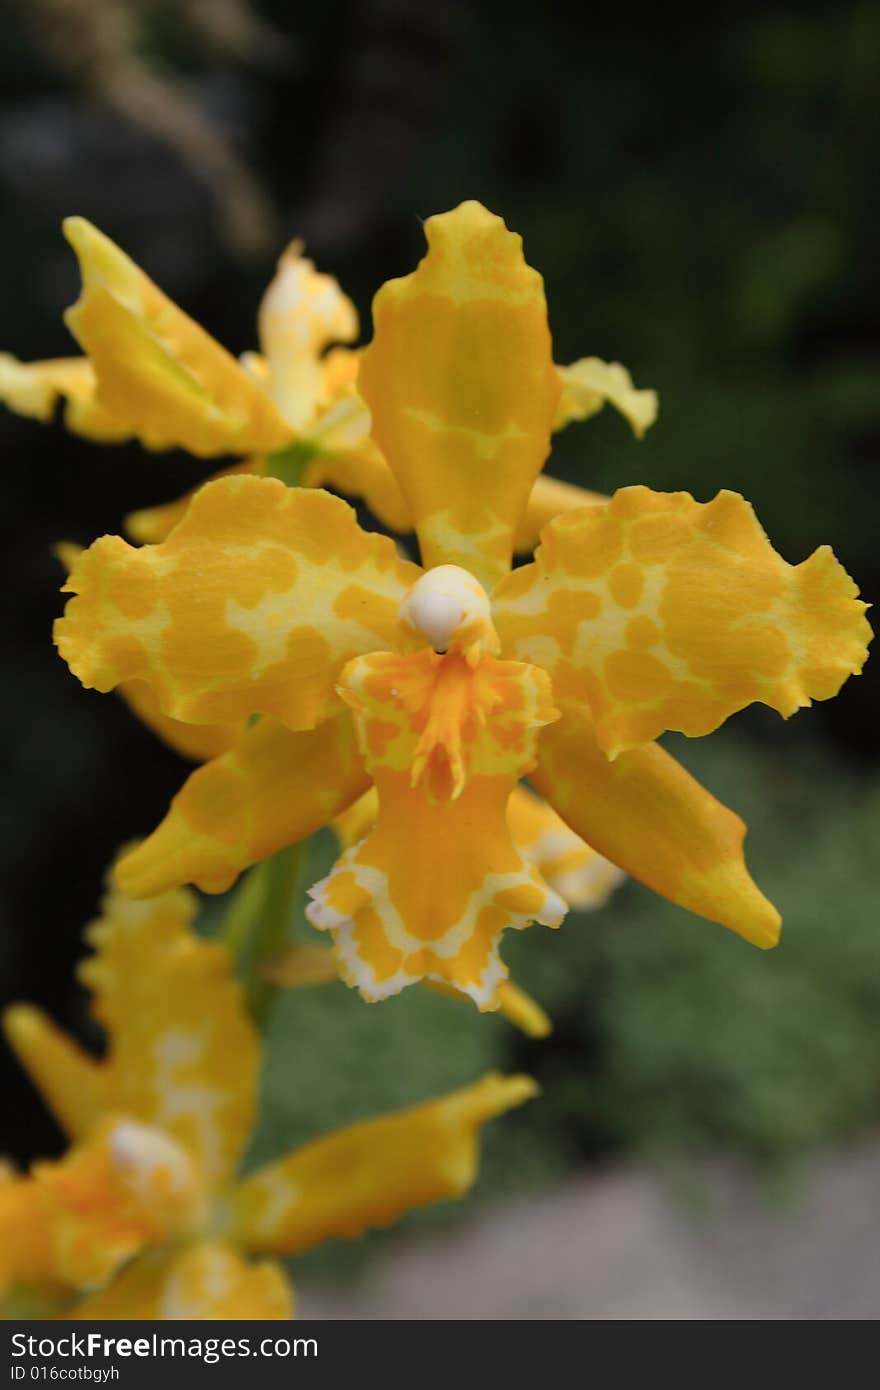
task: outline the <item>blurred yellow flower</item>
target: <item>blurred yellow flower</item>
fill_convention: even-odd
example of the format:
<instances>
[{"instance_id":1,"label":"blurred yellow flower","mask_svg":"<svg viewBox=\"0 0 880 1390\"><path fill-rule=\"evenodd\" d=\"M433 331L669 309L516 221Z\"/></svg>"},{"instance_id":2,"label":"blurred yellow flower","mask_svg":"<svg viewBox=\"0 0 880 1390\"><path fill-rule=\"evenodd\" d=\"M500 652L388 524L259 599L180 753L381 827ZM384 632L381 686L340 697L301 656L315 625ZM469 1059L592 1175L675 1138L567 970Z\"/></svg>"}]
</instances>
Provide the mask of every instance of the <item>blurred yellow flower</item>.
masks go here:
<instances>
[{"instance_id":1,"label":"blurred yellow flower","mask_svg":"<svg viewBox=\"0 0 880 1390\"><path fill-rule=\"evenodd\" d=\"M133 896L151 895L184 881L222 891L243 868L334 819L374 784L379 802L375 826L312 891L311 921L332 934L341 973L370 1000L425 978L446 982L493 1009L506 971L497 953L503 929L561 922L566 902L512 840L507 818L511 794L524 774L585 843L663 895L765 947L776 944L780 916L751 881L742 854L745 827L653 741L668 729L702 736L754 701L784 714L833 695L864 662L870 632L856 588L826 546L794 568L775 553L746 501L726 491L707 504L634 486L549 521L533 563L511 571L513 547L558 416L563 383L553 362L542 280L523 260L520 239L476 202L427 221L428 254L412 275L385 285L374 302L375 337L359 365L358 389L370 410L374 436L414 519L424 568L401 560L391 540L364 532L341 499L259 478L231 477L204 486L164 543L137 551L117 537L103 537L78 559L66 588L76 594L55 632L60 652L85 685L105 691L132 679L149 685L163 714L200 726L265 716L230 748L191 777L158 830L118 866L119 883Z\"/></svg>"},{"instance_id":2,"label":"blurred yellow flower","mask_svg":"<svg viewBox=\"0 0 880 1390\"><path fill-rule=\"evenodd\" d=\"M69 1318L286 1318L293 1312L293 1295L286 1273L271 1257L295 1255L333 1237L355 1238L370 1227L387 1225L412 1208L463 1194L478 1171L479 1126L536 1093L530 1078L492 1075L440 1099L334 1131L239 1179L234 1174L254 1126L261 1050L254 1028L244 1012L225 946L197 938L190 929L197 902L191 892L180 890L137 904L112 891L87 935L95 954L81 966L81 978L92 992L93 1012L108 1037L108 1052L101 1062L87 1055L39 1011L25 1004L7 1009L3 1025L12 1046L72 1143L62 1160L36 1163L28 1176L0 1175L0 1289L14 1313L39 1298L41 1308Z\"/></svg>"},{"instance_id":3,"label":"blurred yellow flower","mask_svg":"<svg viewBox=\"0 0 880 1390\"><path fill-rule=\"evenodd\" d=\"M177 306L110 239L82 217L70 217L63 228L79 259L84 284L80 299L65 315L68 324L87 356L23 364L8 353L0 354L0 400L18 413L44 421L51 418L60 399L65 401L65 421L69 430L103 444L137 438L151 450L179 446L199 457L248 455L222 473L262 473L283 467L288 450L303 447L301 483L364 498L382 523L398 533L413 529L413 516L395 478L370 435L370 415L356 387L360 353L344 346L359 336L358 314L333 277L317 271L296 241L283 254L257 314L260 349L237 360ZM591 417L610 402L641 436L657 415L656 393L634 388L626 368L591 357L558 369L561 392L554 428ZM550 478L538 480L517 539L518 548L531 549L542 524L555 512L583 502L593 495ZM139 542L159 543L183 515L190 496L133 513L125 520L128 533Z\"/></svg>"}]
</instances>

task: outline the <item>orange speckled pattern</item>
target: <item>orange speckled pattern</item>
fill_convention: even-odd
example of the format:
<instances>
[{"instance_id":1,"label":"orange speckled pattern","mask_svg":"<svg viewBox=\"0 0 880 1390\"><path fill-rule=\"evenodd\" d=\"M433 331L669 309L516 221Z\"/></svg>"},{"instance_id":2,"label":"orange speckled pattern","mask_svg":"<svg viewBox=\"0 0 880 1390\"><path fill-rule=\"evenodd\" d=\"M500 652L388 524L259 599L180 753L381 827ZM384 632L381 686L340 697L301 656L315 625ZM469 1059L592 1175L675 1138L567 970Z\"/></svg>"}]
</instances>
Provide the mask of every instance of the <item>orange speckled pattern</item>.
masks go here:
<instances>
[{"instance_id":1,"label":"orange speckled pattern","mask_svg":"<svg viewBox=\"0 0 880 1390\"><path fill-rule=\"evenodd\" d=\"M856 586L825 546L797 567L789 566L772 548L749 505L739 495L724 491L706 505L683 493L658 495L643 487L621 489L606 506L591 507L559 517L546 527L534 562L512 573L493 594L493 617L507 655L542 665L553 677L554 699L591 709L600 745L610 757L672 729L696 736L710 732L734 712L758 700L786 716L815 699L829 699L865 661L870 632Z\"/></svg>"},{"instance_id":2,"label":"orange speckled pattern","mask_svg":"<svg viewBox=\"0 0 880 1390\"><path fill-rule=\"evenodd\" d=\"M56 626L56 641L63 657L86 686L106 691L129 679L142 679L155 690L162 712L192 723L234 722L256 712L274 714L291 728L310 728L339 705L334 686L343 665L353 656L399 643L398 605L421 571L399 558L392 540L360 530L352 508L339 499L315 490L289 489L274 479L235 476L208 484L194 497L183 520L162 544L135 549L116 536L95 541L75 565L64 589L77 594Z\"/></svg>"},{"instance_id":3,"label":"orange speckled pattern","mask_svg":"<svg viewBox=\"0 0 880 1390\"><path fill-rule=\"evenodd\" d=\"M478 203L468 201L452 212L432 217L424 224L429 252L413 274L385 284L374 300L375 338L363 355L358 386L373 415L373 434L401 489L415 523L425 564L454 563L469 569L488 588L508 569L514 532L550 446L550 433L561 389L552 354L542 278L523 259L521 239Z\"/></svg>"},{"instance_id":4,"label":"orange speckled pattern","mask_svg":"<svg viewBox=\"0 0 880 1390\"><path fill-rule=\"evenodd\" d=\"M507 973L497 954L500 935L506 927L522 928L536 920L555 927L563 918L566 906L514 847L507 828L506 805L518 777L533 765L537 730L557 716L549 701L549 685L542 671L485 656L473 667L461 653L420 652L401 657L379 654L350 663L343 676L342 692L353 707L362 751L379 793L378 819L366 840L344 852L330 876L312 889L308 916L315 926L332 931L341 974L368 998L382 998L425 976L447 982L471 996L483 1008L498 1008L497 986Z\"/></svg>"},{"instance_id":5,"label":"orange speckled pattern","mask_svg":"<svg viewBox=\"0 0 880 1390\"><path fill-rule=\"evenodd\" d=\"M751 880L742 854L746 827L738 816L715 799L672 756L655 743L625 752L611 763L599 747L589 712L566 709L558 722L543 732L538 763L529 780L572 828L606 858L661 895L710 920L721 923L762 948L777 944L781 916Z\"/></svg>"}]
</instances>

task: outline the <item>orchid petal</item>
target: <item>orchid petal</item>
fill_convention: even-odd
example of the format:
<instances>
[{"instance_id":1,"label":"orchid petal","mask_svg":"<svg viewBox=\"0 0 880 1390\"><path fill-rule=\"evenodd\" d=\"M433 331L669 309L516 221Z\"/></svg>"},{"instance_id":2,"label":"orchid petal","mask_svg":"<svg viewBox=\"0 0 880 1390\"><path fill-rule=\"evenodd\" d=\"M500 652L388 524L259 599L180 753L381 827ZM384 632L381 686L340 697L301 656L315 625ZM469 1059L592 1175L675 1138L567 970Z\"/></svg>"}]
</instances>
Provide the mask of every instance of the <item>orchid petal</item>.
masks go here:
<instances>
[{"instance_id":1,"label":"orchid petal","mask_svg":"<svg viewBox=\"0 0 880 1390\"><path fill-rule=\"evenodd\" d=\"M369 1228L388 1226L409 1210L463 1195L476 1180L479 1158L480 1126L533 1097L538 1089L530 1077L489 1074L478 1082L436 1100L345 1128L319 1138L243 1180L233 1198L235 1236L244 1247L259 1253L294 1255L331 1238L356 1238Z\"/></svg>"},{"instance_id":2,"label":"orchid petal","mask_svg":"<svg viewBox=\"0 0 880 1390\"><path fill-rule=\"evenodd\" d=\"M99 443L117 443L131 438L132 430L127 424L110 413L97 401L94 369L88 358L55 359L28 363L21 362L10 354L0 352L0 401L17 414L45 422L51 419L59 400L66 401L64 416L65 425L71 432Z\"/></svg>"},{"instance_id":3,"label":"orchid petal","mask_svg":"<svg viewBox=\"0 0 880 1390\"><path fill-rule=\"evenodd\" d=\"M582 421L596 414L608 403L615 407L628 421L636 437L641 438L657 417L658 403L656 391L634 388L629 371L618 362L609 363L595 357L589 357L558 369L563 385L553 429L559 431L573 421Z\"/></svg>"},{"instance_id":4,"label":"orchid petal","mask_svg":"<svg viewBox=\"0 0 880 1390\"><path fill-rule=\"evenodd\" d=\"M96 374L98 404L151 448L179 446L206 458L217 454L267 452L289 443L292 431L267 393L223 347L172 302L110 239L81 217L66 218L63 228L79 259L83 282L81 298L66 312L66 322L88 356Z\"/></svg>"},{"instance_id":5,"label":"orchid petal","mask_svg":"<svg viewBox=\"0 0 880 1390\"><path fill-rule=\"evenodd\" d=\"M529 779L571 828L619 868L664 897L709 920L719 922L761 948L773 947L779 938L780 914L754 884L745 865L743 846L746 828L739 816L721 804L660 746L651 744L624 752L611 763L600 748L589 712L566 708L559 722L542 733L538 764Z\"/></svg>"},{"instance_id":6,"label":"orchid petal","mask_svg":"<svg viewBox=\"0 0 880 1390\"><path fill-rule=\"evenodd\" d=\"M346 713L310 731L292 733L272 719L263 719L242 734L230 750L193 773L173 801L167 815L156 831L117 864L117 881L131 897L147 897L184 883L194 883L207 892L223 892L245 868L310 835L361 795L370 782L358 752L350 717Z\"/></svg>"},{"instance_id":7,"label":"orchid petal","mask_svg":"<svg viewBox=\"0 0 880 1390\"><path fill-rule=\"evenodd\" d=\"M16 1004L8 1008L3 1015L3 1028L7 1041L56 1120L70 1137L77 1138L88 1132L96 1122L106 1104L106 1077L103 1065L91 1057L70 1037L40 1010L30 1005Z\"/></svg>"},{"instance_id":8,"label":"orchid petal","mask_svg":"<svg viewBox=\"0 0 880 1390\"><path fill-rule=\"evenodd\" d=\"M510 562L514 533L550 447L550 429L560 394L560 380L553 364L542 278L524 261L520 238L478 203L468 201L452 212L431 218L424 224L430 250L413 275L386 283L374 300L375 337L363 355L357 386L372 414L373 434L399 485L415 523L425 565L452 563L467 568L488 587L504 573Z\"/></svg>"},{"instance_id":9,"label":"orchid petal","mask_svg":"<svg viewBox=\"0 0 880 1390\"><path fill-rule=\"evenodd\" d=\"M162 544L136 550L118 537L102 537L80 557L64 589L77 594L56 626L56 640L63 657L86 687L107 691L130 679L145 680L156 692L162 712L192 723L233 723L255 713L274 714L291 728L310 728L340 707L335 685L346 661L360 653L396 645L402 637L397 608L421 571L399 558L391 539L362 531L351 508L339 499L313 489L287 488L274 478L230 477L205 485L192 500L185 517Z\"/></svg>"},{"instance_id":10,"label":"orchid petal","mask_svg":"<svg viewBox=\"0 0 880 1390\"><path fill-rule=\"evenodd\" d=\"M555 699L592 711L599 743L609 757L653 739L669 728L694 736L709 733L733 713L756 701L767 704L786 717L815 699L830 699L864 662L871 633L856 587L826 545L798 566L788 565L772 548L748 503L737 494L722 491L710 504L698 504L687 493L659 494L641 486L619 490L609 503L560 516L545 528L534 562L517 570L499 585L493 597L493 615L506 655L541 665L552 674Z\"/></svg>"}]
</instances>

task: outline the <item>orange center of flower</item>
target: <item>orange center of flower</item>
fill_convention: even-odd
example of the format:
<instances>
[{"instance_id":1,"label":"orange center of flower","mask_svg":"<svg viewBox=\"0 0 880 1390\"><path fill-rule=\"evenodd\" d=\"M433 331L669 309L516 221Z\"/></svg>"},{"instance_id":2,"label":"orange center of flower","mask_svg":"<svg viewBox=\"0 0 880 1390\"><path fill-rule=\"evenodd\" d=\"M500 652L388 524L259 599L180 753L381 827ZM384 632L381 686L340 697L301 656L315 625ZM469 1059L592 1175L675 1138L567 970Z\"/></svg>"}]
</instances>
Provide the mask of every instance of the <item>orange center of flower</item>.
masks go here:
<instances>
[{"instance_id":1,"label":"orange center of flower","mask_svg":"<svg viewBox=\"0 0 880 1390\"><path fill-rule=\"evenodd\" d=\"M472 649L439 654L428 650L404 655L378 654L350 663L339 690L358 715L363 749L375 774L382 767L408 773L411 787L422 785L432 799L441 801L458 799L467 781L478 774L492 774L511 759L514 765L528 764L533 729L555 714L548 708L536 715L530 683L523 684L524 667L486 655L476 656Z\"/></svg>"}]
</instances>

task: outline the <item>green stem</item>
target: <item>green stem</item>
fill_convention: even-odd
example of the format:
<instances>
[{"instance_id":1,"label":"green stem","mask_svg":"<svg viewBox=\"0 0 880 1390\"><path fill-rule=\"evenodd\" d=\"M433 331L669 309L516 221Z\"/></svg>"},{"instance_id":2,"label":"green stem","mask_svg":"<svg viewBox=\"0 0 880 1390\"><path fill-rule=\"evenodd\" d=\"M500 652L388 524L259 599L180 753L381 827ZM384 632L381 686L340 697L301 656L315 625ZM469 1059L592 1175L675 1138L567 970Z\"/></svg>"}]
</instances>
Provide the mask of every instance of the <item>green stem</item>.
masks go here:
<instances>
[{"instance_id":1,"label":"green stem","mask_svg":"<svg viewBox=\"0 0 880 1390\"><path fill-rule=\"evenodd\" d=\"M256 1023L264 1025L277 988L259 977L259 967L280 953L285 942L299 894L301 874L308 844L306 840L274 855L250 869L240 883L231 900L219 938L228 948L244 985L245 1003Z\"/></svg>"},{"instance_id":2,"label":"green stem","mask_svg":"<svg viewBox=\"0 0 880 1390\"><path fill-rule=\"evenodd\" d=\"M307 844L307 839L278 853L261 865L262 875L261 888L256 917L251 918L251 928L247 934L247 969L245 989L246 1003L255 1021L261 1026L265 1024L269 1010L277 992L277 987L259 977L258 970L260 966L280 953L288 934L293 910L297 900ZM236 932L243 935L241 928L236 925Z\"/></svg>"},{"instance_id":3,"label":"green stem","mask_svg":"<svg viewBox=\"0 0 880 1390\"><path fill-rule=\"evenodd\" d=\"M265 476L277 478L290 487L296 487L300 485L307 465L319 450L311 441L301 440L269 455L266 459Z\"/></svg>"},{"instance_id":4,"label":"green stem","mask_svg":"<svg viewBox=\"0 0 880 1390\"><path fill-rule=\"evenodd\" d=\"M220 934L220 939L228 948L236 964L245 966L255 921L260 915L265 897L268 860L256 865L247 871L235 889Z\"/></svg>"}]
</instances>

